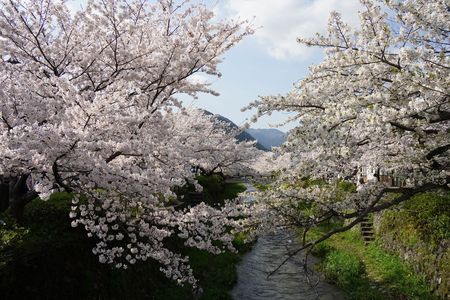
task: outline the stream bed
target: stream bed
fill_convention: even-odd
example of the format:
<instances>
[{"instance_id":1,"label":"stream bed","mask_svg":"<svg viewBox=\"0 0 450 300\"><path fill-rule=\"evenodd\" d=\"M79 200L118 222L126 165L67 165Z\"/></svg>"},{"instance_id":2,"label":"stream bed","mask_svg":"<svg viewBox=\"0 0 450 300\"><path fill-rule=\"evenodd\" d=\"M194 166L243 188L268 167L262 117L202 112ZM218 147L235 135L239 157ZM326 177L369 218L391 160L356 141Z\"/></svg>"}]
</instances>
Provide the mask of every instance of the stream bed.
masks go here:
<instances>
[{"instance_id":1,"label":"stream bed","mask_svg":"<svg viewBox=\"0 0 450 300\"><path fill-rule=\"evenodd\" d=\"M295 237L288 233L278 233L259 238L251 251L245 255L238 267L238 281L231 293L233 299L238 300L322 300L340 300L345 299L344 294L335 286L325 282L319 273L315 272L307 277L303 269L302 264L304 257L300 254L292 258L268 279L267 275L277 267L285 257L288 249L295 249L295 244L293 244ZM310 270L313 266L318 260L311 256L307 259ZM311 284L307 281L310 280Z\"/></svg>"}]
</instances>

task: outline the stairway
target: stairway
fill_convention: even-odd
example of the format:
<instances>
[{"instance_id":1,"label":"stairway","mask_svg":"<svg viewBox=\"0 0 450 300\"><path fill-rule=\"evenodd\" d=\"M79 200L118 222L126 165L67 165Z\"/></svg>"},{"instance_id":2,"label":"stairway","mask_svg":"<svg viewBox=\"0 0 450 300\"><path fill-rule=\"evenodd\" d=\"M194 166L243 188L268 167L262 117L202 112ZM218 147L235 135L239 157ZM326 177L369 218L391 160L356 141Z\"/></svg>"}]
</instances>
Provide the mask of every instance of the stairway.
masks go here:
<instances>
[{"instance_id":1,"label":"stairway","mask_svg":"<svg viewBox=\"0 0 450 300\"><path fill-rule=\"evenodd\" d=\"M374 232L373 221L369 216L365 216L362 220L360 224L361 233L364 241L364 244L367 245L373 241L375 240Z\"/></svg>"}]
</instances>

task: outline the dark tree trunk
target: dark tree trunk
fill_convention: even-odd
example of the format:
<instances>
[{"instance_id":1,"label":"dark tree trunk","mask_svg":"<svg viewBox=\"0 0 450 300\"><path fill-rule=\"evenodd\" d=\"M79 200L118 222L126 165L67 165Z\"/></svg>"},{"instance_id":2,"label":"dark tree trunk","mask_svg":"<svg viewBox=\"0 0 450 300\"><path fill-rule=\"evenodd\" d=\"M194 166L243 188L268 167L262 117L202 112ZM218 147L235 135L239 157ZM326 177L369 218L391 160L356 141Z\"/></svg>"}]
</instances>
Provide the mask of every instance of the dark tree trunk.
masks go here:
<instances>
[{"instance_id":1,"label":"dark tree trunk","mask_svg":"<svg viewBox=\"0 0 450 300\"><path fill-rule=\"evenodd\" d=\"M14 197L14 196L10 198L10 205L8 209L8 213L15 219L18 224L23 224L23 218L25 206L25 204L23 204L23 201L20 201L20 196L18 197Z\"/></svg>"},{"instance_id":2,"label":"dark tree trunk","mask_svg":"<svg viewBox=\"0 0 450 300\"><path fill-rule=\"evenodd\" d=\"M22 175L18 177L10 178L9 183L8 194L8 198L9 206L7 212L15 219L18 224L23 224L23 218L25 207L29 202L38 196L36 192L28 189L26 181L29 176L28 174L26 175Z\"/></svg>"},{"instance_id":3,"label":"dark tree trunk","mask_svg":"<svg viewBox=\"0 0 450 300\"><path fill-rule=\"evenodd\" d=\"M9 184L0 178L0 213L4 212L9 206Z\"/></svg>"}]
</instances>

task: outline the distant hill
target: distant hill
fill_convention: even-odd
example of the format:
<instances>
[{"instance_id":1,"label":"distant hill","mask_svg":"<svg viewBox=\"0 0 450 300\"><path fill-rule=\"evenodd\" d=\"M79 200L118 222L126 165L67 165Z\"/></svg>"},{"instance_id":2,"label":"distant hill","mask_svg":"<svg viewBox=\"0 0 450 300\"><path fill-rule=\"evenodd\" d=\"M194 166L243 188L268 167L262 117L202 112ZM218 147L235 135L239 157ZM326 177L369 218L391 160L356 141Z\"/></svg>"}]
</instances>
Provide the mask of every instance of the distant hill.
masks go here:
<instances>
[{"instance_id":1,"label":"distant hill","mask_svg":"<svg viewBox=\"0 0 450 300\"><path fill-rule=\"evenodd\" d=\"M269 128L271 129L254 129L250 128L246 130L246 131L256 139L261 145L267 149L271 149L273 147L277 147L284 143L286 139L286 134L283 132L277 129Z\"/></svg>"},{"instance_id":2,"label":"distant hill","mask_svg":"<svg viewBox=\"0 0 450 300\"><path fill-rule=\"evenodd\" d=\"M255 145L256 148L265 151L269 151L270 148L265 148L262 144L258 142L257 139L246 131L242 131L239 135L236 136L236 138L239 142L246 141L257 141ZM203 110L206 115L211 115L218 120L229 124L230 129L235 129L239 127L233 122L227 118L223 116L218 114L214 114L208 111L204 110Z\"/></svg>"}]
</instances>

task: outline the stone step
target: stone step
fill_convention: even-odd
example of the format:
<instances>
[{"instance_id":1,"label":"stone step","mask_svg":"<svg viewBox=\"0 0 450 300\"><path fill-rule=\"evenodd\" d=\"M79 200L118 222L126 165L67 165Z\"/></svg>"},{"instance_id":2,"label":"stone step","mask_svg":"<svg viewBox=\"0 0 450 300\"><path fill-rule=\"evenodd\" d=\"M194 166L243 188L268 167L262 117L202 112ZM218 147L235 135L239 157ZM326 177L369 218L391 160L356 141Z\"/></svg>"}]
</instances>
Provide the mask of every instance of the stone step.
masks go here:
<instances>
[{"instance_id":1,"label":"stone step","mask_svg":"<svg viewBox=\"0 0 450 300\"><path fill-rule=\"evenodd\" d=\"M368 237L373 237L373 232L363 232L362 236L365 238Z\"/></svg>"},{"instance_id":2,"label":"stone step","mask_svg":"<svg viewBox=\"0 0 450 300\"><path fill-rule=\"evenodd\" d=\"M360 223L360 229L361 235L363 239L365 245L367 245L374 241L375 239L374 232L373 219L368 216L367 216L363 218Z\"/></svg>"},{"instance_id":3,"label":"stone step","mask_svg":"<svg viewBox=\"0 0 450 300\"><path fill-rule=\"evenodd\" d=\"M363 225L359 227L362 229L373 229L374 228L373 225L369 226L370 225Z\"/></svg>"},{"instance_id":4,"label":"stone step","mask_svg":"<svg viewBox=\"0 0 450 300\"><path fill-rule=\"evenodd\" d=\"M373 227L373 224L363 223L361 223L360 226L363 227Z\"/></svg>"}]
</instances>

